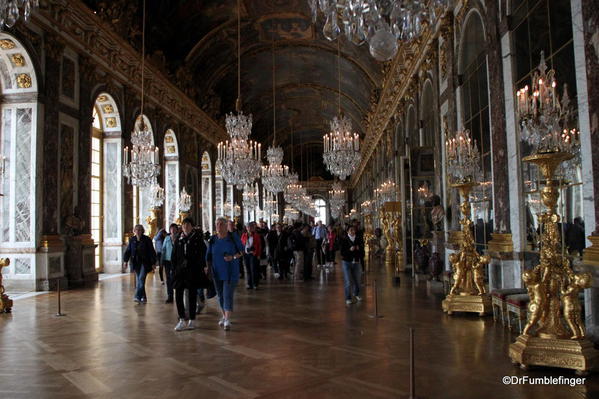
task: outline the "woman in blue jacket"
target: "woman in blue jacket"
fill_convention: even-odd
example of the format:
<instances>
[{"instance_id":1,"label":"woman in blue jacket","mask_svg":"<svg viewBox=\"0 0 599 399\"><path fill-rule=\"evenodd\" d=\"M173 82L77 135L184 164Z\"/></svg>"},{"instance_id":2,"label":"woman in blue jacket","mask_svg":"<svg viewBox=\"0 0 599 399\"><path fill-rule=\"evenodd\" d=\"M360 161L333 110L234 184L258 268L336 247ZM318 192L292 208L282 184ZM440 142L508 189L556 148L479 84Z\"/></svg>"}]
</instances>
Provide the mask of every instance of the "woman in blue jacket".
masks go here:
<instances>
[{"instance_id":1,"label":"woman in blue jacket","mask_svg":"<svg viewBox=\"0 0 599 399\"><path fill-rule=\"evenodd\" d=\"M234 292L239 279L239 258L243 257L242 247L242 243L237 235L228 232L226 219L221 217L216 220L216 227L217 233L210 238L209 245L206 255L207 267L207 272L212 274L213 280L218 296L222 314L219 324L226 330L230 330L230 317L233 310Z\"/></svg>"}]
</instances>

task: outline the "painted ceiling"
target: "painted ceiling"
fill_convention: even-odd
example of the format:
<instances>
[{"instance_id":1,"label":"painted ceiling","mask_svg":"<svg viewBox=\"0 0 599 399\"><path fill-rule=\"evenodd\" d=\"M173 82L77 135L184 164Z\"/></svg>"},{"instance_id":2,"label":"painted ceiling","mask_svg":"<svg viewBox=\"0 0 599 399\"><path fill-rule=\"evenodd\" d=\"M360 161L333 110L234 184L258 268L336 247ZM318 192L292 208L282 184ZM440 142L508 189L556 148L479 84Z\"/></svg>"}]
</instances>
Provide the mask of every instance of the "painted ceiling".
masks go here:
<instances>
[{"instance_id":1,"label":"painted ceiling","mask_svg":"<svg viewBox=\"0 0 599 399\"><path fill-rule=\"evenodd\" d=\"M253 114L254 120L252 139L261 141L264 148L273 142L272 54L274 41L276 72L276 142L285 148L285 162L293 166L303 177L316 176L331 178L322 163L322 136L329 128L329 121L338 114L340 92L340 106L343 113L351 118L355 130L364 138L364 120L381 75L382 65L371 58L366 47L357 47L342 40L339 49L341 57L337 57L337 42L330 42L322 36L322 19L313 25L306 0L241 0L241 89L242 111ZM225 114L234 110L237 96L237 0L147 0L146 39L147 58L178 84L180 88L223 126ZM116 31L137 48L141 50L141 0L84 0L86 4L102 18L113 25Z\"/></svg>"}]
</instances>

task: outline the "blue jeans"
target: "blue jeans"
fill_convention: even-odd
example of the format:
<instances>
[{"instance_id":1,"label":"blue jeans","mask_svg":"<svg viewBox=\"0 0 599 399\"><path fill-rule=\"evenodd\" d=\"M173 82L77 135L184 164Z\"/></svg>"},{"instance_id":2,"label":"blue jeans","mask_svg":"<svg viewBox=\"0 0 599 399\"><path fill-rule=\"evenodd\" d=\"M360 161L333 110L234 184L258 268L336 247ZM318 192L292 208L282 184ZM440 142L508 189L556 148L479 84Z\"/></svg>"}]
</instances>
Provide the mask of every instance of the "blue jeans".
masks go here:
<instances>
[{"instance_id":1,"label":"blue jeans","mask_svg":"<svg viewBox=\"0 0 599 399\"><path fill-rule=\"evenodd\" d=\"M342 261L343 272L344 278L344 291L346 300L352 300L352 287L353 289L353 296L360 296L360 286L362 270L360 262L352 262Z\"/></svg>"},{"instance_id":2,"label":"blue jeans","mask_svg":"<svg viewBox=\"0 0 599 399\"><path fill-rule=\"evenodd\" d=\"M251 254L244 254L244 262L246 266L246 285L250 288L258 287L260 276L260 270L259 259L255 256Z\"/></svg>"},{"instance_id":3,"label":"blue jeans","mask_svg":"<svg viewBox=\"0 0 599 399\"><path fill-rule=\"evenodd\" d=\"M136 280L136 287L135 298L139 300L143 300L142 299L146 300L145 281L147 274L146 268L142 265L139 269L135 268Z\"/></svg>"},{"instance_id":4,"label":"blue jeans","mask_svg":"<svg viewBox=\"0 0 599 399\"><path fill-rule=\"evenodd\" d=\"M227 281L214 279L214 283L218 296L220 308L224 311L233 311L234 292L236 287L237 283L236 281Z\"/></svg>"}]
</instances>

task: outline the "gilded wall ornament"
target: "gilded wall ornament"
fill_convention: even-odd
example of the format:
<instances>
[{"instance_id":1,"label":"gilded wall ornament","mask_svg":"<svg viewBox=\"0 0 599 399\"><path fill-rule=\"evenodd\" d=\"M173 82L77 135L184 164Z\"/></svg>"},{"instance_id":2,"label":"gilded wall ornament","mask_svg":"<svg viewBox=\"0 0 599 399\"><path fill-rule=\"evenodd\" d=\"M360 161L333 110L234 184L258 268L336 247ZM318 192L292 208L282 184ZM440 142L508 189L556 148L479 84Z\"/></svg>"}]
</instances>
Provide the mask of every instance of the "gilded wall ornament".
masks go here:
<instances>
[{"instance_id":1,"label":"gilded wall ornament","mask_svg":"<svg viewBox=\"0 0 599 399\"><path fill-rule=\"evenodd\" d=\"M103 95L98 96L97 101L100 102L104 102L108 101L108 97L106 95L102 94Z\"/></svg>"},{"instance_id":2,"label":"gilded wall ornament","mask_svg":"<svg viewBox=\"0 0 599 399\"><path fill-rule=\"evenodd\" d=\"M18 75L17 76L17 84L19 88L30 88L32 85L32 80L29 74L23 73Z\"/></svg>"},{"instance_id":3,"label":"gilded wall ornament","mask_svg":"<svg viewBox=\"0 0 599 399\"><path fill-rule=\"evenodd\" d=\"M106 104L102 106L104 113L105 113L109 114L114 113L114 109L112 105L113 104Z\"/></svg>"},{"instance_id":4,"label":"gilded wall ornament","mask_svg":"<svg viewBox=\"0 0 599 399\"><path fill-rule=\"evenodd\" d=\"M3 49L12 49L16 47L15 43L11 40L9 39L1 39L0 42L0 48Z\"/></svg>"},{"instance_id":5,"label":"gilded wall ornament","mask_svg":"<svg viewBox=\"0 0 599 399\"><path fill-rule=\"evenodd\" d=\"M25 66L25 60L22 54L17 53L11 55L11 60L12 64L16 67L21 67Z\"/></svg>"},{"instance_id":6,"label":"gilded wall ornament","mask_svg":"<svg viewBox=\"0 0 599 399\"><path fill-rule=\"evenodd\" d=\"M105 119L105 121L106 127L111 128L115 128L117 125L116 118L114 117L109 117Z\"/></svg>"}]
</instances>

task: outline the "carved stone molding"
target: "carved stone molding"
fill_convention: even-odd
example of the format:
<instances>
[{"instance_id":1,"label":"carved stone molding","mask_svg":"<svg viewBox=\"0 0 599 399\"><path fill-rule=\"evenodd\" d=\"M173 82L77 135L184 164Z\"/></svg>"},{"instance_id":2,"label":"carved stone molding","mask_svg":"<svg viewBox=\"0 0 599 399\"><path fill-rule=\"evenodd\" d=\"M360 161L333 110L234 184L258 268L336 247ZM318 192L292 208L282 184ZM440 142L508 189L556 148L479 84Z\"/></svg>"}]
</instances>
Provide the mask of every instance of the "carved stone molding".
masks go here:
<instances>
[{"instance_id":1,"label":"carved stone molding","mask_svg":"<svg viewBox=\"0 0 599 399\"><path fill-rule=\"evenodd\" d=\"M59 36L51 33L47 33L45 37L44 44L44 50L46 57L59 62L61 59L65 46Z\"/></svg>"},{"instance_id":2,"label":"carved stone molding","mask_svg":"<svg viewBox=\"0 0 599 399\"><path fill-rule=\"evenodd\" d=\"M140 92L139 78L141 74L140 57L137 51L133 47L114 32L110 24L101 19L79 0L47 0L47 6L31 16L33 23L42 26L45 31L53 32L74 47L77 51L88 53L96 64L122 83L130 85L134 91ZM159 104L174 117L191 128L196 134L204 137L208 140L215 143L226 138L225 131L164 75L153 66L146 64L145 71L147 85L145 89L146 97L149 103Z\"/></svg>"}]
</instances>

